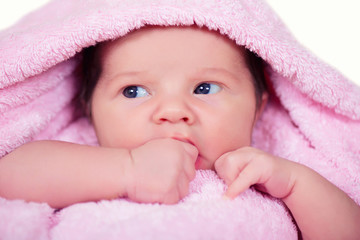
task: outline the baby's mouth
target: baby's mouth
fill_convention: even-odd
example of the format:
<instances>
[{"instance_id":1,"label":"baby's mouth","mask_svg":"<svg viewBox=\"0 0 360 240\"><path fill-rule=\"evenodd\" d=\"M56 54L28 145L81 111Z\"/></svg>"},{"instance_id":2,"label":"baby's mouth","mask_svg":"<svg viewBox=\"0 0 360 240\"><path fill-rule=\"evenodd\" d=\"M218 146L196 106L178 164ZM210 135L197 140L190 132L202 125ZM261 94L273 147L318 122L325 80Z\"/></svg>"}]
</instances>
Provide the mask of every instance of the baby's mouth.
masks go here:
<instances>
[{"instance_id":1,"label":"baby's mouth","mask_svg":"<svg viewBox=\"0 0 360 240\"><path fill-rule=\"evenodd\" d=\"M175 136L170 138L183 142L188 143L196 147L196 146L190 139L183 137Z\"/></svg>"},{"instance_id":2,"label":"baby's mouth","mask_svg":"<svg viewBox=\"0 0 360 240\"><path fill-rule=\"evenodd\" d=\"M183 137L177 136L175 136L170 138L187 143L191 144L192 145L197 148L198 152L199 152L197 158L195 162L195 168L198 169L199 169L200 163L201 162L200 159L201 157L200 152L198 148L190 139Z\"/></svg>"}]
</instances>

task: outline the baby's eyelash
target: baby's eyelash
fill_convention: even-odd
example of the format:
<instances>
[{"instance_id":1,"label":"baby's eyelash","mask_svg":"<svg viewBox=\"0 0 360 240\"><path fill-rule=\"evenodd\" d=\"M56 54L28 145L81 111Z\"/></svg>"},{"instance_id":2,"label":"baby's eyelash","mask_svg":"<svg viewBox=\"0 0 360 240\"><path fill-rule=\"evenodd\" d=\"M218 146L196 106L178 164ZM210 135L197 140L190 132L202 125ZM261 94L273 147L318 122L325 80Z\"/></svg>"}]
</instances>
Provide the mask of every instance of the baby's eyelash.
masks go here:
<instances>
[{"instance_id":1,"label":"baby's eyelash","mask_svg":"<svg viewBox=\"0 0 360 240\"><path fill-rule=\"evenodd\" d=\"M122 91L123 96L125 96L127 98L132 98L145 97L149 95L149 92L143 87L136 85L132 85L125 87Z\"/></svg>"},{"instance_id":2,"label":"baby's eyelash","mask_svg":"<svg viewBox=\"0 0 360 240\"><path fill-rule=\"evenodd\" d=\"M197 86L194 90L194 94L213 94L218 93L222 89L221 85L216 83L210 82L204 82L197 85Z\"/></svg>"}]
</instances>

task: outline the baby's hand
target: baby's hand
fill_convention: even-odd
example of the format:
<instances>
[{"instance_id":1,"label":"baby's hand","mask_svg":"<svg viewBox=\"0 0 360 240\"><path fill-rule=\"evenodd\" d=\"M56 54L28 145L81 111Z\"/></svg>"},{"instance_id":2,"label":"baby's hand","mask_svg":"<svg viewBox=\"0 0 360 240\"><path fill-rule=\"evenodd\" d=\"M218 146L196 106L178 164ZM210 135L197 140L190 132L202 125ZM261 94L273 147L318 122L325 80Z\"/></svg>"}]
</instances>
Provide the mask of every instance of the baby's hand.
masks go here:
<instances>
[{"instance_id":1,"label":"baby's hand","mask_svg":"<svg viewBox=\"0 0 360 240\"><path fill-rule=\"evenodd\" d=\"M253 185L260 191L268 193L274 197L282 199L288 196L291 192L295 182L295 178L293 173L296 168L297 164L288 160L273 156L260 150L250 147L246 147L230 152L229 152L221 156L215 163L215 169L217 173L225 182L229 186L225 194L226 197L233 198L235 197Z\"/></svg>"},{"instance_id":2,"label":"baby's hand","mask_svg":"<svg viewBox=\"0 0 360 240\"><path fill-rule=\"evenodd\" d=\"M174 204L187 195L190 181L194 179L195 175L195 162L198 155L198 150L191 144L172 139L159 139L152 140L137 148L130 150L131 159L130 163L126 169L127 189L127 194L128 198L137 202Z\"/></svg>"}]
</instances>

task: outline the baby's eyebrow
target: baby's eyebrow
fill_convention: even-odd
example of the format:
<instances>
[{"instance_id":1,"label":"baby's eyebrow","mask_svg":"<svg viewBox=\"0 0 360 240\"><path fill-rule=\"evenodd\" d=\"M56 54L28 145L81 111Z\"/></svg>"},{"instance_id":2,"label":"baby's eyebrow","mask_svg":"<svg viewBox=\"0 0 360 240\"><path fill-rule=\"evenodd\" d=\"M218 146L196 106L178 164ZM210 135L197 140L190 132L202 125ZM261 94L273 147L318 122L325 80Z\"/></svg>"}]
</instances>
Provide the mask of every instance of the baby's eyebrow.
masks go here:
<instances>
[{"instance_id":1,"label":"baby's eyebrow","mask_svg":"<svg viewBox=\"0 0 360 240\"><path fill-rule=\"evenodd\" d=\"M224 68L218 67L204 67L206 68L202 68L201 71L204 72L219 72L227 74L232 72L230 72L230 71Z\"/></svg>"},{"instance_id":2,"label":"baby's eyebrow","mask_svg":"<svg viewBox=\"0 0 360 240\"><path fill-rule=\"evenodd\" d=\"M109 74L108 76L104 76L104 83L110 88L115 89L124 84L129 83L135 82L139 80L140 79L144 79L144 76L146 76L147 71L121 71L123 72L119 72L113 75Z\"/></svg>"},{"instance_id":3,"label":"baby's eyebrow","mask_svg":"<svg viewBox=\"0 0 360 240\"><path fill-rule=\"evenodd\" d=\"M198 71L196 75L200 77L200 78L204 76L219 76L219 75L236 80L240 79L238 78L239 74L231 71L224 68L212 67L205 67L207 68L202 68L202 69Z\"/></svg>"},{"instance_id":4,"label":"baby's eyebrow","mask_svg":"<svg viewBox=\"0 0 360 240\"><path fill-rule=\"evenodd\" d=\"M119 72L113 75L111 75L107 77L105 76L107 83L111 85L114 84L118 84L120 79L130 81L130 80L134 80L142 78L146 75L147 71L122 71L124 72Z\"/></svg>"},{"instance_id":5,"label":"baby's eyebrow","mask_svg":"<svg viewBox=\"0 0 360 240\"><path fill-rule=\"evenodd\" d=\"M133 78L138 77L145 74L147 72L145 71L127 71L123 72L120 72L116 74L110 78L110 81L112 81L119 78Z\"/></svg>"}]
</instances>

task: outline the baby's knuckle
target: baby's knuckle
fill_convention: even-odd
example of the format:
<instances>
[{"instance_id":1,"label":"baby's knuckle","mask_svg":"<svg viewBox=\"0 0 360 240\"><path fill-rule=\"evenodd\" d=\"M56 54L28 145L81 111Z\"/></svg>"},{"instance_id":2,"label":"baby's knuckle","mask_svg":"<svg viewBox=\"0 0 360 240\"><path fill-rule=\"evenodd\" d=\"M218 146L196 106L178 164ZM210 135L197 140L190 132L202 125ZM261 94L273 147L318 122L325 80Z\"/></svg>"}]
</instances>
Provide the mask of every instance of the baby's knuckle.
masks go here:
<instances>
[{"instance_id":1,"label":"baby's knuckle","mask_svg":"<svg viewBox=\"0 0 360 240\"><path fill-rule=\"evenodd\" d=\"M273 157L265 153L263 153L258 155L258 164L262 166L265 169L270 172L274 172L274 169L275 171L277 161L276 158Z\"/></svg>"},{"instance_id":2,"label":"baby's knuckle","mask_svg":"<svg viewBox=\"0 0 360 240\"><path fill-rule=\"evenodd\" d=\"M228 155L224 164L226 167L231 168L232 168L238 164L239 160L238 156L235 154L230 154L232 155Z\"/></svg>"},{"instance_id":3,"label":"baby's knuckle","mask_svg":"<svg viewBox=\"0 0 360 240\"><path fill-rule=\"evenodd\" d=\"M249 146L245 146L241 148L240 147L239 152L242 154L251 154L257 151L256 150L254 147Z\"/></svg>"},{"instance_id":4,"label":"baby's knuckle","mask_svg":"<svg viewBox=\"0 0 360 240\"><path fill-rule=\"evenodd\" d=\"M215 160L214 166L216 170L218 170L222 168L224 161L224 159L220 159L216 161Z\"/></svg>"}]
</instances>

